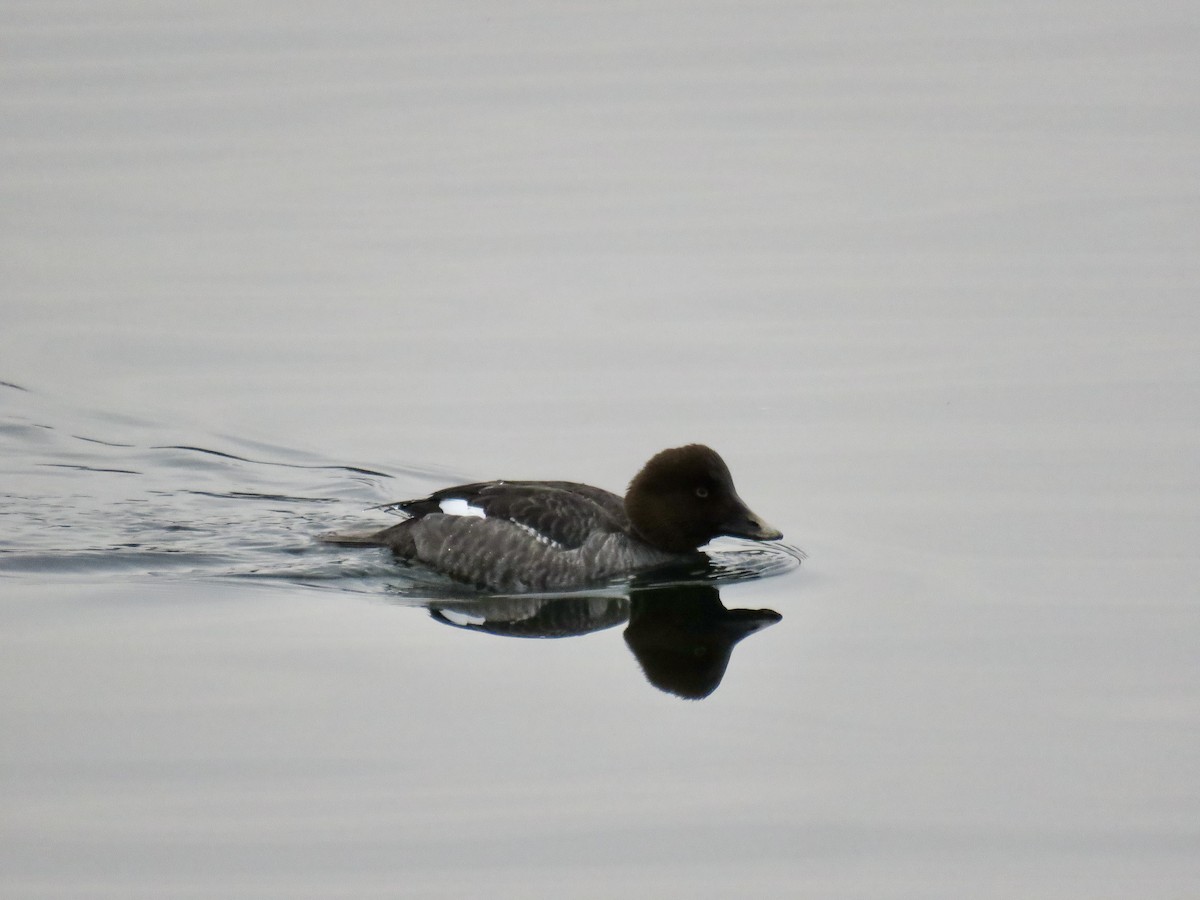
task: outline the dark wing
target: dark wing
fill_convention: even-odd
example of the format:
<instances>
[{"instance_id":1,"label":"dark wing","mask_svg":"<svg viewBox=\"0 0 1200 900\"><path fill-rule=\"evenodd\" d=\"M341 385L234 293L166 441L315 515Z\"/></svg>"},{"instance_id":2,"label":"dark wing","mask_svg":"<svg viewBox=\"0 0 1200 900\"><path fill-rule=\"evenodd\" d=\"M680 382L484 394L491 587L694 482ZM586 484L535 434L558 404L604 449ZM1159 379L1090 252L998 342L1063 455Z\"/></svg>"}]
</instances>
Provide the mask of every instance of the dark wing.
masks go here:
<instances>
[{"instance_id":1,"label":"dark wing","mask_svg":"<svg viewBox=\"0 0 1200 900\"><path fill-rule=\"evenodd\" d=\"M511 521L567 549L580 547L588 536L597 532L624 531L628 523L621 498L610 492L587 485L569 482L497 481L458 486L438 491L428 497L391 505L415 518L444 512L443 505L446 501L462 501L488 519Z\"/></svg>"}]
</instances>

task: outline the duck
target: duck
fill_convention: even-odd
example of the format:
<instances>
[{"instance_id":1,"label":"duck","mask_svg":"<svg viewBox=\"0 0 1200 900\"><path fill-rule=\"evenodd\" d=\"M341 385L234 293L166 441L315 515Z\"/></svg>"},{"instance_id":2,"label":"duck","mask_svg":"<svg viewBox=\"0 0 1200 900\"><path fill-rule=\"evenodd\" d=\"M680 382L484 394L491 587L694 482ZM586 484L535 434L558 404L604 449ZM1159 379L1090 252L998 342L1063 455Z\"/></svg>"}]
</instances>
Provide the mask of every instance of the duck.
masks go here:
<instances>
[{"instance_id":1,"label":"duck","mask_svg":"<svg viewBox=\"0 0 1200 900\"><path fill-rule=\"evenodd\" d=\"M701 443L658 451L630 481L624 496L590 485L565 481L487 481L444 488L425 497L386 505L406 516L404 521L377 532L340 542L385 547L402 563L418 565L484 591L510 593L569 591L603 584L655 568L695 560L701 547L720 535L760 541L780 540L783 534L754 513L737 494L729 468L717 452Z\"/></svg>"}]
</instances>

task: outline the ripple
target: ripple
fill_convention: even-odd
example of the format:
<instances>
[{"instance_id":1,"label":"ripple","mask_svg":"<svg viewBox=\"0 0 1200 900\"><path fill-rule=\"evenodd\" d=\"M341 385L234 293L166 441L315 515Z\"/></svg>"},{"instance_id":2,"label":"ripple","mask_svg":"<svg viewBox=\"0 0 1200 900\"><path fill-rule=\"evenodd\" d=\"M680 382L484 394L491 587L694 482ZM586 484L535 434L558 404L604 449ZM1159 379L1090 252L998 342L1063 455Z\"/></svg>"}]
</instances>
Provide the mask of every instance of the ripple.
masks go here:
<instances>
[{"instance_id":1,"label":"ripple","mask_svg":"<svg viewBox=\"0 0 1200 900\"><path fill-rule=\"evenodd\" d=\"M791 545L780 542L765 544L737 541L735 546L727 548L724 538L708 552L715 574L709 580L719 583L727 583L751 579L777 576L797 569L806 557L804 551Z\"/></svg>"}]
</instances>

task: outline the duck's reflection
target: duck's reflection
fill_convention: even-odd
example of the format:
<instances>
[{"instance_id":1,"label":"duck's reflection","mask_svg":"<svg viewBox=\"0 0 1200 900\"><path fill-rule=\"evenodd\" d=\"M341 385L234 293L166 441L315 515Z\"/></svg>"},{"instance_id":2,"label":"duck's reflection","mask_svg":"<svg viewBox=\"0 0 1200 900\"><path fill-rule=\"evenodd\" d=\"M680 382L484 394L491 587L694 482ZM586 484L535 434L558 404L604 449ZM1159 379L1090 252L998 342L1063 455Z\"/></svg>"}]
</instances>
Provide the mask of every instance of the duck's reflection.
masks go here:
<instances>
[{"instance_id":1,"label":"duck's reflection","mask_svg":"<svg viewBox=\"0 0 1200 900\"><path fill-rule=\"evenodd\" d=\"M702 699L715 691L724 677L734 646L746 637L781 620L782 616L773 610L728 609L722 604L717 585L701 581L667 582L644 578L633 582L627 595L581 595L485 598L456 601L430 601L427 605L433 619L454 627L508 637L555 638L581 635L627 623L623 639L638 661L647 680L658 689L686 699Z\"/></svg>"}]
</instances>

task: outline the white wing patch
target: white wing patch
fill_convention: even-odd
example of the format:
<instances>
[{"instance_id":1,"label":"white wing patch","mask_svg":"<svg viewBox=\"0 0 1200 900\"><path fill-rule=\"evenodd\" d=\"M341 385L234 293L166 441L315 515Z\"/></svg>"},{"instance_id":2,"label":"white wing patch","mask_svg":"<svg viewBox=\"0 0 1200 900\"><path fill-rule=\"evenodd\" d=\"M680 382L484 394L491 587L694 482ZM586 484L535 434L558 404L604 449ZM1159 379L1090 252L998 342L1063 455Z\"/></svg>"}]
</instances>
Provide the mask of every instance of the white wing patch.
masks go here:
<instances>
[{"instance_id":1,"label":"white wing patch","mask_svg":"<svg viewBox=\"0 0 1200 900\"><path fill-rule=\"evenodd\" d=\"M442 499L439 503L439 508L443 514L457 516L486 518L486 512L480 507L471 506L465 499L459 498Z\"/></svg>"},{"instance_id":2,"label":"white wing patch","mask_svg":"<svg viewBox=\"0 0 1200 900\"><path fill-rule=\"evenodd\" d=\"M480 507L472 506L464 498L448 498L439 501L439 508L443 514L454 516L487 518L485 511ZM510 522L525 532L539 543L558 549L564 549L564 545L526 524L510 519L503 519Z\"/></svg>"},{"instance_id":3,"label":"white wing patch","mask_svg":"<svg viewBox=\"0 0 1200 900\"><path fill-rule=\"evenodd\" d=\"M480 615L473 615L462 611L446 609L438 609L439 613L452 623L460 626L481 625L486 624L487 618Z\"/></svg>"}]
</instances>

